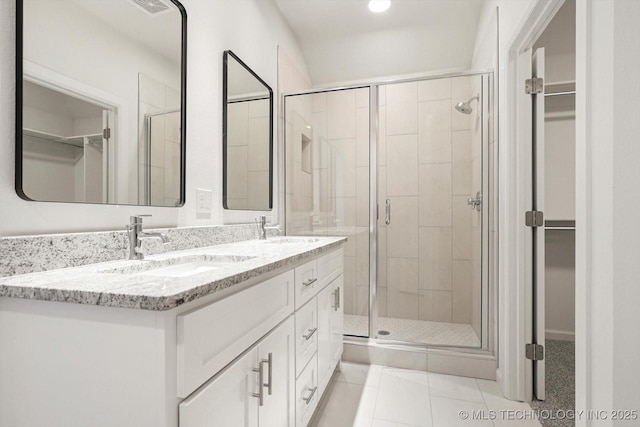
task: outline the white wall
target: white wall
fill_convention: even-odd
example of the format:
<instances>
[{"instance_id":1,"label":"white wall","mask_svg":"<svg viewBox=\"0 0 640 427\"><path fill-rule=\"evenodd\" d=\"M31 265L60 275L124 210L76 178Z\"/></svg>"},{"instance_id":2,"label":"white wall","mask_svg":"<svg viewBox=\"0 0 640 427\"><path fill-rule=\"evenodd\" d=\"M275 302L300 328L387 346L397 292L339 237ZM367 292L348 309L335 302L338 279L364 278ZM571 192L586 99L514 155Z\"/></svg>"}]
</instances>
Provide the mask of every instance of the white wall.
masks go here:
<instances>
[{"instance_id":1,"label":"white wall","mask_svg":"<svg viewBox=\"0 0 640 427\"><path fill-rule=\"evenodd\" d=\"M577 158L576 279L577 283L576 364L576 409L637 409L640 401L640 371L637 366L637 355L640 351L637 328L640 321L638 306L640 299L638 248L640 229L635 214L640 208L640 198L636 197L640 173L638 166L640 124L636 109L630 108L640 96L640 83L636 77L640 65L637 43L640 38L640 3L634 0L594 1L580 0L577 5ZM597 423L578 422L577 426L618 424L609 420Z\"/></svg>"},{"instance_id":2,"label":"white wall","mask_svg":"<svg viewBox=\"0 0 640 427\"><path fill-rule=\"evenodd\" d=\"M294 37L271 1L259 0L212 1L198 0L187 0L183 2L188 14L188 96L186 204L183 208L149 208L26 202L18 198L14 189L15 62L15 2L11 0L0 0L0 54L4 59L0 65L0 187L0 235L14 235L77 231L122 229L132 214L150 213L155 216L148 221L150 226L177 226L219 224L239 220L233 214L226 216L222 211L222 133L222 52L230 48L250 65L274 90L277 86L277 46L282 44L301 70L306 68ZM195 188L208 188L213 190L214 210L211 216L197 217L195 207ZM254 213L248 213L246 220L252 219Z\"/></svg>"}]
</instances>

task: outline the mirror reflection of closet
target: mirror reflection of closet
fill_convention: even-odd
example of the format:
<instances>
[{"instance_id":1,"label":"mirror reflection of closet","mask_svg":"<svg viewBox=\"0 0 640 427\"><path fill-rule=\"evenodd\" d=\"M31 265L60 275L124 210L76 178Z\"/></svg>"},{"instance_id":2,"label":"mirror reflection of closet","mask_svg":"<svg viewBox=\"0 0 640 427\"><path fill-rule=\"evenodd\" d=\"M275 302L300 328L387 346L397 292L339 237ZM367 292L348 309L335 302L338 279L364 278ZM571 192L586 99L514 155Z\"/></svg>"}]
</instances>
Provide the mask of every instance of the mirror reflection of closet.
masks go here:
<instances>
[{"instance_id":1,"label":"mirror reflection of closet","mask_svg":"<svg viewBox=\"0 0 640 427\"><path fill-rule=\"evenodd\" d=\"M109 135L103 131L109 128L108 122L113 119L113 110L103 105L99 105L74 94L67 93L33 82L24 80L23 89L24 112L23 117L23 164L24 176L23 187L26 194L37 200L66 201L96 203L107 203L108 194L109 152Z\"/></svg>"},{"instance_id":2,"label":"mirror reflection of closet","mask_svg":"<svg viewBox=\"0 0 640 427\"><path fill-rule=\"evenodd\" d=\"M16 74L23 80L16 89L16 193L25 200L172 207L182 206L185 199L186 87L186 11L178 0L16 0Z\"/></svg>"}]
</instances>

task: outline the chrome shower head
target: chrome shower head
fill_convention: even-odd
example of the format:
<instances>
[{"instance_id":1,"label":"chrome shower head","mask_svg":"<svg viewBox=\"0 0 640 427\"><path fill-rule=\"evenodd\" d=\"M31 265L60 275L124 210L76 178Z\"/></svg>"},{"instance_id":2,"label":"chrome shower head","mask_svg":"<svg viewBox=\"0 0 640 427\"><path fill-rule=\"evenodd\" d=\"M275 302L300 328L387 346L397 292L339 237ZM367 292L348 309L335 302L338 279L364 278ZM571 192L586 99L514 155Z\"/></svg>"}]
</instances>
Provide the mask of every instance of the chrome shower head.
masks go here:
<instances>
[{"instance_id":1,"label":"chrome shower head","mask_svg":"<svg viewBox=\"0 0 640 427\"><path fill-rule=\"evenodd\" d=\"M473 109L470 104L473 100L479 101L479 95L476 95L465 102L461 102L456 105L455 108L460 112L467 115L472 113Z\"/></svg>"}]
</instances>

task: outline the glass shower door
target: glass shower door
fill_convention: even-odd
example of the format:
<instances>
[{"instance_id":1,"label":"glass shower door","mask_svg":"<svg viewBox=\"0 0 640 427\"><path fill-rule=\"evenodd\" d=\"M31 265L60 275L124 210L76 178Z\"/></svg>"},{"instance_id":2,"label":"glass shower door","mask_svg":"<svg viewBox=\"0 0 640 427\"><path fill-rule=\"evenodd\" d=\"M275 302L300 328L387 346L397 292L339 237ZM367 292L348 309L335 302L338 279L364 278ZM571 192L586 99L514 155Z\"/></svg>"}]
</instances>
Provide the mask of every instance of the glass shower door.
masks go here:
<instances>
[{"instance_id":1,"label":"glass shower door","mask_svg":"<svg viewBox=\"0 0 640 427\"><path fill-rule=\"evenodd\" d=\"M483 214L482 194L485 182L483 168L485 121L483 115L483 76L477 75L379 85L377 178L379 215L378 221L377 288L378 313L377 338L420 344L451 346L481 347L483 312L482 248Z\"/></svg>"},{"instance_id":2,"label":"glass shower door","mask_svg":"<svg viewBox=\"0 0 640 427\"><path fill-rule=\"evenodd\" d=\"M346 236L349 240L344 246L344 292L345 334L366 337L369 333L369 231L369 183L370 179L369 156L369 87L364 87L285 96L285 169L286 235Z\"/></svg>"}]
</instances>

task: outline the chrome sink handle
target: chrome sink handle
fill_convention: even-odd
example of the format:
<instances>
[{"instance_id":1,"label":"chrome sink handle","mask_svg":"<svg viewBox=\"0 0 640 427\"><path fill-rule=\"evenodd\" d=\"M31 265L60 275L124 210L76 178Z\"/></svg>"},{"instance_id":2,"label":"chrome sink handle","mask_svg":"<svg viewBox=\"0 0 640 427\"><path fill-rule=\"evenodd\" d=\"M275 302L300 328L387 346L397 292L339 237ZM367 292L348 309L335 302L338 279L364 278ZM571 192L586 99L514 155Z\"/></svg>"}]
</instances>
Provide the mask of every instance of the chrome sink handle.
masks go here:
<instances>
[{"instance_id":1,"label":"chrome sink handle","mask_svg":"<svg viewBox=\"0 0 640 427\"><path fill-rule=\"evenodd\" d=\"M143 217L150 217L153 215L147 214L138 214L130 217L130 222L126 227L128 233L129 245L129 260L143 260L144 256L141 250L141 239L146 238L158 238L162 240L163 244L170 242L170 240L166 234L146 232L143 229Z\"/></svg>"}]
</instances>

